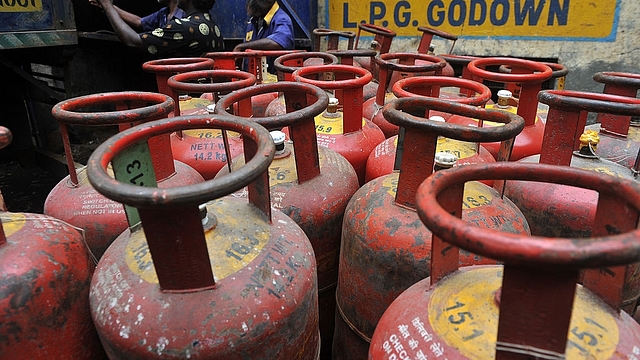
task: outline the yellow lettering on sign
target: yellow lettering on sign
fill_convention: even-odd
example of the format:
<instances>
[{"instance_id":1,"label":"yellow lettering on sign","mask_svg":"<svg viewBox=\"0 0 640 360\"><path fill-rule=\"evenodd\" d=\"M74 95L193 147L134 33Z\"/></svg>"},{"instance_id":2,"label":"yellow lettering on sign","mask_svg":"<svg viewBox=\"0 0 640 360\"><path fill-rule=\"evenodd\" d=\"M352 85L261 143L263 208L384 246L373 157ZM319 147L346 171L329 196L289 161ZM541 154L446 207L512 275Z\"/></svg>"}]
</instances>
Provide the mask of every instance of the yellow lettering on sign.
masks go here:
<instances>
[{"instance_id":1,"label":"yellow lettering on sign","mask_svg":"<svg viewBox=\"0 0 640 360\"><path fill-rule=\"evenodd\" d=\"M497 266L477 269L446 278L435 287L429 306L429 321L437 336L469 359L491 359L495 357L495 344L497 337L499 310L495 300L495 294L500 289L502 281L502 268ZM615 353L619 340L619 331L617 323L605 304L592 293L581 286L577 286L566 349L566 359L608 359Z\"/></svg>"},{"instance_id":2,"label":"yellow lettering on sign","mask_svg":"<svg viewBox=\"0 0 640 360\"><path fill-rule=\"evenodd\" d=\"M519 37L543 39L564 38L614 40L615 36L619 1L605 0L435 0L425 1L391 0L361 1L327 0L329 15L329 28L339 30L356 30L359 22L382 26L391 29L401 36L413 36L420 35L417 26L436 28L459 36L482 37L490 36L507 37Z\"/></svg>"},{"instance_id":3,"label":"yellow lettering on sign","mask_svg":"<svg viewBox=\"0 0 640 360\"><path fill-rule=\"evenodd\" d=\"M43 7L41 0L0 0L0 12L33 12L42 11Z\"/></svg>"}]
</instances>

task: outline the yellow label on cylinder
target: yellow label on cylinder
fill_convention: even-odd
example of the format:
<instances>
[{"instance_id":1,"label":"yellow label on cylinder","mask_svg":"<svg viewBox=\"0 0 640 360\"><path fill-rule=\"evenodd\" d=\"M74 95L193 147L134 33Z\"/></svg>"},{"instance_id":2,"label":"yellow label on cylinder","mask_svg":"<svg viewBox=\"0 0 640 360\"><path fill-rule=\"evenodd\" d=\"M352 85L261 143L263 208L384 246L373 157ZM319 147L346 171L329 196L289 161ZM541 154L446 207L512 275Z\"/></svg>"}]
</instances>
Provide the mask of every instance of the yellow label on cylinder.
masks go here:
<instances>
[{"instance_id":1,"label":"yellow label on cylinder","mask_svg":"<svg viewBox=\"0 0 640 360\"><path fill-rule=\"evenodd\" d=\"M208 115L207 106L215 103L211 100L202 98L190 98L186 100L179 100L180 111L181 115L207 114Z\"/></svg>"},{"instance_id":2,"label":"yellow label on cylinder","mask_svg":"<svg viewBox=\"0 0 640 360\"><path fill-rule=\"evenodd\" d=\"M477 153L477 144L469 142L462 141L441 137L437 141L436 152L447 152L456 155L458 159L462 159L470 157Z\"/></svg>"},{"instance_id":3,"label":"yellow label on cylinder","mask_svg":"<svg viewBox=\"0 0 640 360\"><path fill-rule=\"evenodd\" d=\"M493 195L489 187L479 182L466 182L463 195L463 209L468 209L492 204L493 199ZM399 173L395 172L390 174L383 179L382 186L386 189L388 194L395 198L397 191Z\"/></svg>"},{"instance_id":4,"label":"yellow label on cylinder","mask_svg":"<svg viewBox=\"0 0 640 360\"><path fill-rule=\"evenodd\" d=\"M270 225L263 220L257 210L248 212L249 207L241 202L232 202L219 199L207 204L208 211L216 216L218 224L215 228L205 233L208 251L215 280L218 281L242 269L258 256L270 238ZM126 245L125 260L130 270L149 283L159 283L153 264L144 232L140 230L132 233Z\"/></svg>"},{"instance_id":5,"label":"yellow label on cylinder","mask_svg":"<svg viewBox=\"0 0 640 360\"><path fill-rule=\"evenodd\" d=\"M446 278L435 287L428 309L429 320L437 335L449 345L456 348L462 355L472 359L493 359L495 355L495 345L497 338L499 307L496 302L496 292L500 289L502 281L502 267L488 267L462 273ZM566 352L566 359L609 359L614 353L619 341L619 330L614 317L606 310L605 305L586 289L578 286L574 300L573 311L569 331Z\"/></svg>"},{"instance_id":6,"label":"yellow label on cylinder","mask_svg":"<svg viewBox=\"0 0 640 360\"><path fill-rule=\"evenodd\" d=\"M469 209L491 204L493 200L493 195L489 187L482 183L476 181L472 182L466 182L463 195L463 209Z\"/></svg>"},{"instance_id":7,"label":"yellow label on cylinder","mask_svg":"<svg viewBox=\"0 0 640 360\"><path fill-rule=\"evenodd\" d=\"M315 117L315 126L317 134L323 134L336 135L343 134L343 114L339 110L338 114L341 116L332 117L328 117L324 116L324 113L320 115ZM362 126L366 125L364 117L362 120Z\"/></svg>"},{"instance_id":8,"label":"yellow label on cylinder","mask_svg":"<svg viewBox=\"0 0 640 360\"><path fill-rule=\"evenodd\" d=\"M24 227L26 223L26 216L21 213L14 213L6 212L1 215L0 221L1 219L3 230L4 228L5 237L8 237L15 233Z\"/></svg>"}]
</instances>

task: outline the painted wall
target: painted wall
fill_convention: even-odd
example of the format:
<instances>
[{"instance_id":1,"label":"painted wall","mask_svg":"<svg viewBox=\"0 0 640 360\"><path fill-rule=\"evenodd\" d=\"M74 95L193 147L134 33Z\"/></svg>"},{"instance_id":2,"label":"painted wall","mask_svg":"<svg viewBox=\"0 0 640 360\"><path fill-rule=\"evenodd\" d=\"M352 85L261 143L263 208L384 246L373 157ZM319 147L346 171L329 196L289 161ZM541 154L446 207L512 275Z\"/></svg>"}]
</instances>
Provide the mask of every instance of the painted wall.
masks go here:
<instances>
[{"instance_id":1,"label":"painted wall","mask_svg":"<svg viewBox=\"0 0 640 360\"><path fill-rule=\"evenodd\" d=\"M357 31L357 22L366 22L386 27L395 31L398 35L393 41L391 51L413 51L417 49L420 33L416 27L423 26L439 29L459 36L454 48L453 54L484 56L509 56L529 58L554 59L568 67L570 71L566 81L566 89L602 92L602 85L592 80L592 74L601 71L619 71L640 73L640 18L640 3L636 0L413 0L319 0L319 27L327 27L332 29ZM434 40L436 53L448 53L452 42L445 40Z\"/></svg>"}]
</instances>

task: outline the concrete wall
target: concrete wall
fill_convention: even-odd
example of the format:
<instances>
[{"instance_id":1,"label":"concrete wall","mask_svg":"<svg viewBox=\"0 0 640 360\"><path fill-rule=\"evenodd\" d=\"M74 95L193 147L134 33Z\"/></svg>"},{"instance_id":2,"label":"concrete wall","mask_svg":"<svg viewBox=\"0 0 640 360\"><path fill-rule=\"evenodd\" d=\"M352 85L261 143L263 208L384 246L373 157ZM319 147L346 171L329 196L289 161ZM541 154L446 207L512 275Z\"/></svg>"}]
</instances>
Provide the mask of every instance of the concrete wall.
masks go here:
<instances>
[{"instance_id":1,"label":"concrete wall","mask_svg":"<svg viewBox=\"0 0 640 360\"><path fill-rule=\"evenodd\" d=\"M460 36L454 47L453 54L484 56L508 56L537 59L554 59L567 67L570 71L565 84L566 89L602 92L603 85L592 80L592 74L601 71L615 71L640 73L640 35L640 7L637 0L413 0L319 0L319 27L328 27L333 29L357 31L356 23L362 21L386 27L397 32L398 36L393 41L391 51L416 51L421 33L416 30L418 25L436 28ZM451 45L451 41L434 39L435 53L447 53Z\"/></svg>"}]
</instances>

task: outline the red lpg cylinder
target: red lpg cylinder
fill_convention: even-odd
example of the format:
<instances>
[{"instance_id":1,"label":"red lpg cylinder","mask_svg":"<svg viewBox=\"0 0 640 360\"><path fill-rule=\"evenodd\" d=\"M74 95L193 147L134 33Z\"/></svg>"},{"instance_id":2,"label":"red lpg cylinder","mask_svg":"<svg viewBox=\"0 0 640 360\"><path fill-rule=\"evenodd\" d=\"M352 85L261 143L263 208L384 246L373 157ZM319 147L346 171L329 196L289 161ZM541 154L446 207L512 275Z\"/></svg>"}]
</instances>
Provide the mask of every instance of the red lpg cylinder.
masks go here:
<instances>
[{"instance_id":1,"label":"red lpg cylinder","mask_svg":"<svg viewBox=\"0 0 640 360\"><path fill-rule=\"evenodd\" d=\"M613 161L636 171L640 171L640 165L638 162L640 151L640 122L628 116L623 116L608 114L599 114L595 125L586 126L589 129L599 130L600 140L597 150L597 154L605 159ZM613 72L600 72L593 75L595 81L605 84L604 89L604 93L635 98L640 87L640 74Z\"/></svg>"},{"instance_id":2,"label":"red lpg cylinder","mask_svg":"<svg viewBox=\"0 0 640 360\"><path fill-rule=\"evenodd\" d=\"M277 76L268 72L267 57L276 58L283 55L294 53L302 52L302 50L248 50L244 52L212 52L204 54L203 56L214 60L215 64L214 69L236 70L236 61L245 61L247 66L247 71L256 77L256 84L271 83L278 81ZM264 116L267 107L278 95L277 93L261 94L258 98L252 100L253 114L260 117Z\"/></svg>"},{"instance_id":3,"label":"red lpg cylinder","mask_svg":"<svg viewBox=\"0 0 640 360\"><path fill-rule=\"evenodd\" d=\"M148 61L143 63L142 67L144 71L155 74L158 90L162 94L173 96L175 95L168 85L168 79L173 75L191 71L206 70L211 70L214 66L214 60L206 58L171 58L167 59L161 59ZM206 107L212 103L209 100L196 97L185 96L181 99L177 97L173 98L176 104L181 102L180 109L186 112L192 112L196 109L200 109L206 112Z\"/></svg>"},{"instance_id":4,"label":"red lpg cylinder","mask_svg":"<svg viewBox=\"0 0 640 360\"><path fill-rule=\"evenodd\" d=\"M222 168L227 164L227 152L233 157L242 154L242 141L237 134L229 134L216 129L198 129L196 130L181 131L171 134L171 145L174 158L187 164L199 172L205 180L212 179L217 173ZM212 106L224 95L232 91L249 87L255 85L255 76L246 72L231 70L202 70L176 74L168 79L167 84L172 91L174 98L178 97L179 92L196 93L206 93L212 95ZM210 113L213 109L192 109L185 111L179 108L183 102L179 102L180 106L176 107L176 116L206 114Z\"/></svg>"},{"instance_id":5,"label":"red lpg cylinder","mask_svg":"<svg viewBox=\"0 0 640 360\"><path fill-rule=\"evenodd\" d=\"M482 58L471 61L468 65L468 70L473 75L473 80L481 82L487 80L508 83L513 82L522 83L517 109L512 107L503 111L516 112L525 119L525 127L521 134L517 135L510 161L514 161L529 155L539 154L541 147L544 130L544 122L537 117L537 94L541 89L542 83L551 77L553 71L548 66L541 63L515 58L496 58ZM479 123L476 119L460 118L456 117L448 120L457 124L476 126L496 126L499 124L487 123ZM488 71L484 67L506 65L516 70L511 74L507 74ZM486 143L482 144L494 157L498 154L499 143ZM487 108L499 108L497 107L487 106Z\"/></svg>"},{"instance_id":6,"label":"red lpg cylinder","mask_svg":"<svg viewBox=\"0 0 640 360\"><path fill-rule=\"evenodd\" d=\"M550 81L552 82L551 89L563 90L564 88L566 77L570 71L564 65L556 63L542 62L544 64L548 66L552 69L552 74ZM506 89L510 91L512 95L515 94L515 99L516 107L520 91L520 85L516 83L506 83ZM537 116L544 122L546 122L548 111L548 106L545 104L538 103ZM512 70L510 66L503 65L499 67L499 71L505 73L512 73Z\"/></svg>"},{"instance_id":7,"label":"red lpg cylinder","mask_svg":"<svg viewBox=\"0 0 640 360\"><path fill-rule=\"evenodd\" d=\"M377 88L376 96L366 101L363 105L363 117L370 120L382 130L387 139L398 134L398 127L385 120L381 110L385 103L396 98L391 89L396 82L410 75L415 74L429 72L437 76L441 74L447 62L442 59L431 55L411 53L387 53L376 57L375 60L379 70L379 84L386 84Z\"/></svg>"},{"instance_id":8,"label":"red lpg cylinder","mask_svg":"<svg viewBox=\"0 0 640 360\"><path fill-rule=\"evenodd\" d=\"M385 139L384 134L376 125L362 116L362 96L363 86L371 80L371 74L364 69L346 65L325 65L301 68L293 73L294 80L315 85L325 90L333 90L338 101L338 106L342 105L341 112L334 106L329 106L326 112L316 118L315 121L318 144L329 148L344 156L352 165L356 171L361 186L364 182L367 158L372 150ZM317 78L325 79L326 74L332 74L335 80L322 80Z\"/></svg>"},{"instance_id":9,"label":"red lpg cylinder","mask_svg":"<svg viewBox=\"0 0 640 360\"><path fill-rule=\"evenodd\" d=\"M378 54L376 50L357 49L353 50L332 50L328 52L338 57L340 65L347 65L351 66L362 67L355 59L370 58L366 61L374 63L374 59ZM370 81L363 86L363 101L366 101L375 96L378 86L378 79L373 77Z\"/></svg>"},{"instance_id":10,"label":"red lpg cylinder","mask_svg":"<svg viewBox=\"0 0 640 360\"><path fill-rule=\"evenodd\" d=\"M122 204L109 200L97 192L88 182L86 166L76 170L68 134L68 125L91 126L107 126L120 125L121 128L133 124L167 117L173 110L174 103L170 97L162 94L142 92L114 92L89 95L65 100L55 105L52 110L53 117L59 122L69 171L70 175L61 180L49 193L44 204L44 214L60 219L84 230L87 244L93 255L99 259L112 241L125 230L133 219L128 219ZM173 160L170 143L168 136L152 138L149 145L152 149L155 180L160 187L191 184L204 180L199 173L184 163Z\"/></svg>"},{"instance_id":11,"label":"red lpg cylinder","mask_svg":"<svg viewBox=\"0 0 640 360\"><path fill-rule=\"evenodd\" d=\"M333 351L334 359L365 359L370 341L377 323L387 307L404 290L429 275L431 232L421 225L415 209L415 193L420 183L432 173L438 135L465 141L500 140L505 142L503 158L508 158L509 145L524 126L524 121L517 115L431 98L403 98L392 101L383 110L388 120L404 128L404 143L405 149L399 171L373 180L362 186L351 199L345 212L342 231L337 292L337 309ZM496 228L515 233L528 233L529 229L524 216L507 198L502 198L501 193L479 182L468 183L465 192L465 203L464 220L483 227ZM449 123L435 122L409 114L414 113L424 114L429 109L506 123L503 127L473 128ZM472 254L467 253L460 257L460 262L464 264L494 263L493 260L480 258Z\"/></svg>"},{"instance_id":12,"label":"red lpg cylinder","mask_svg":"<svg viewBox=\"0 0 640 360\"><path fill-rule=\"evenodd\" d=\"M417 52L423 54L434 55L432 50L433 46L431 44L434 36L435 36L452 41L449 51L450 54L453 50L455 43L458 39L458 37L454 35L444 31L423 26L418 26L417 30L423 32L418 46ZM455 75L454 70L451 65L447 63L442 71L442 75L452 77Z\"/></svg>"},{"instance_id":13,"label":"red lpg cylinder","mask_svg":"<svg viewBox=\"0 0 640 360\"><path fill-rule=\"evenodd\" d=\"M446 100L477 106L484 105L491 97L491 90L484 85L470 80L448 77L418 77L404 79L397 82L393 87L394 94L400 98L408 98L422 96L434 97L438 98L438 92L445 88L459 88L459 93L466 92L474 94L470 97L455 96L455 97L447 96ZM389 138L381 143L370 153L366 166L365 181L369 181L380 176L392 173L394 169L399 171L399 162L402 155L397 153L399 140L397 135ZM494 157L483 147L475 143L460 141L441 136L438 140L436 152L442 151L454 154L458 160L455 165L460 165L472 163L495 162ZM430 111L429 118L435 115L445 117L451 117L449 113ZM390 126L399 127L387 122ZM491 186L492 182L486 184Z\"/></svg>"},{"instance_id":14,"label":"red lpg cylinder","mask_svg":"<svg viewBox=\"0 0 640 360\"><path fill-rule=\"evenodd\" d=\"M81 230L55 218L39 214L23 213L13 213L2 211L0 215L0 319L0 359L102 359L106 357L90 317L88 297L90 281L94 266L85 245ZM0 149L11 143L11 132L6 128L0 126Z\"/></svg>"},{"instance_id":15,"label":"red lpg cylinder","mask_svg":"<svg viewBox=\"0 0 640 360\"><path fill-rule=\"evenodd\" d=\"M112 244L99 262L92 280L90 295L91 313L106 351L112 359L162 359L169 358L222 359L318 359L319 349L316 269L312 247L303 231L289 217L270 207L267 170L276 150L267 130L252 122L215 115L201 116L176 117L136 126L109 139L94 152L88 165L89 178L96 189L115 200L138 208L143 226L126 231ZM113 172L122 171L135 162L145 163L144 148L134 153L127 150L133 146L144 145L144 141L152 136L181 130L217 128L241 133L248 163L231 174L194 185L163 189L134 186L127 180L134 176L149 176L145 172L125 174L121 183L105 173L110 162L117 162ZM225 196L245 187L249 187L249 201Z\"/></svg>"},{"instance_id":16,"label":"red lpg cylinder","mask_svg":"<svg viewBox=\"0 0 640 360\"><path fill-rule=\"evenodd\" d=\"M627 314L620 311L621 286L627 276L622 265L631 263L640 259L640 231L637 227L640 208L640 188L638 183L592 172L558 166L511 162L467 166L439 172L425 181L419 188L416 201L420 219L434 232L431 258L431 277L418 282L400 295L389 307L380 320L373 336L368 359L502 359L506 360L553 359L635 359L640 351L640 326ZM599 191L598 216L594 219L581 219L595 229L590 238L551 238L501 232L476 226L460 219L463 202L463 187L466 182L479 179L522 180L569 185ZM458 267L459 247L467 251L504 262L504 266L488 266ZM588 268L584 286L577 284L580 269Z\"/></svg>"},{"instance_id":17,"label":"red lpg cylinder","mask_svg":"<svg viewBox=\"0 0 640 360\"><path fill-rule=\"evenodd\" d=\"M584 127L584 118L581 114L585 112L607 113L628 116L640 116L640 99L612 95L561 90L540 91L539 100L549 106L549 115L541 154L524 158L519 161L556 165L569 166L607 174L613 177L633 179L631 170L618 164L599 158L590 150L596 142L586 136L580 136ZM505 187L505 192L527 217L533 233L545 236L584 237L592 236L594 230L590 225L597 214L598 194L587 189L551 184L508 181ZM637 301L640 296L640 276L634 276L633 282L625 285L625 294L623 309L632 314ZM636 264L629 271L635 274L640 273L640 267ZM584 141L580 151L574 151L577 141ZM557 209L560 215L552 214L549 209Z\"/></svg>"},{"instance_id":18,"label":"red lpg cylinder","mask_svg":"<svg viewBox=\"0 0 640 360\"><path fill-rule=\"evenodd\" d=\"M359 187L358 178L352 166L343 156L328 148L317 146L314 118L326 108L328 101L326 93L321 89L312 85L295 82L281 82L274 84L266 84L233 92L220 101L216 113L229 115L226 110L236 103L240 104L240 108L251 108L241 102L263 92L277 91L284 94L288 113L272 117L256 117L244 116L270 129L278 129L288 127L291 141L285 142L284 133L277 131L282 136L276 143L277 148L276 155L269 168L269 177L272 206L290 216L303 230L308 237L313 247L318 267L318 292L320 329L322 342L322 358L330 358L335 316L335 288L337 280L342 221L345 209L349 200ZM244 164L244 157L233 158L232 171ZM228 172L224 167L218 176ZM246 190L235 195L246 196Z\"/></svg>"},{"instance_id":19,"label":"red lpg cylinder","mask_svg":"<svg viewBox=\"0 0 640 360\"><path fill-rule=\"evenodd\" d=\"M358 23L358 28L355 40L354 48L357 49L360 42L361 33L363 32L371 34L374 36L369 45L369 48L376 51L378 55L388 53L390 49L393 38L397 35L393 30L378 25L363 23ZM360 58L356 60L360 66L368 70L376 77L377 73L374 63L370 62L371 58L364 57L366 58Z\"/></svg>"},{"instance_id":20,"label":"red lpg cylinder","mask_svg":"<svg viewBox=\"0 0 640 360\"><path fill-rule=\"evenodd\" d=\"M294 53L280 56L274 60L274 65L278 72L278 81L293 81L292 77L292 73L299 69L310 65L306 65L308 60L314 60L315 66L319 66L331 64L332 65L338 64L339 60L336 56L328 53L316 52L304 52L300 53ZM263 116L270 117L287 113L283 93L280 93L277 98L268 105Z\"/></svg>"},{"instance_id":21,"label":"red lpg cylinder","mask_svg":"<svg viewBox=\"0 0 640 360\"><path fill-rule=\"evenodd\" d=\"M313 52L323 52L325 53L330 51L339 50L339 46L342 38L346 39L346 50L354 50L354 39L357 33L350 31L340 31L322 28L317 28L312 31L313 37ZM310 58L304 60L304 66L316 66L325 64L320 59L314 58ZM324 47L324 51L321 50L322 38L326 38L326 42Z\"/></svg>"}]
</instances>

